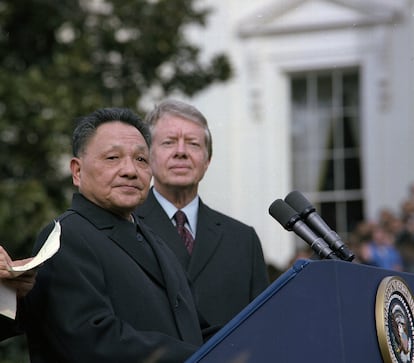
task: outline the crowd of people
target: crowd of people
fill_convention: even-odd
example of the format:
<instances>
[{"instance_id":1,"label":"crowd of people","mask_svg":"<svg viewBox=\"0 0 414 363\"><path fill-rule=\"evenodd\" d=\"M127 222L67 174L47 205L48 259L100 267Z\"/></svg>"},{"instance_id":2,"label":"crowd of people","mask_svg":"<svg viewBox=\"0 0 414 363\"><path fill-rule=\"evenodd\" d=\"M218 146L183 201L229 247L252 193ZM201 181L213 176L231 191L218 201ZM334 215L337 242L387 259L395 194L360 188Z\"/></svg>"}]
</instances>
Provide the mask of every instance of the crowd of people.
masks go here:
<instances>
[{"instance_id":1,"label":"crowd of people","mask_svg":"<svg viewBox=\"0 0 414 363\"><path fill-rule=\"evenodd\" d=\"M414 272L414 183L409 188L407 197L403 202L399 211L395 212L388 208L382 209L379 213L377 220L369 221L361 221L351 233L348 242L349 245L356 255L356 261L365 264L398 271L409 272Z\"/></svg>"},{"instance_id":2,"label":"crowd of people","mask_svg":"<svg viewBox=\"0 0 414 363\"><path fill-rule=\"evenodd\" d=\"M355 254L355 258L353 262L396 271L407 272L414 273L414 183L408 187L408 194L406 198L402 203L399 211L395 212L388 208L384 208L379 211L377 220L366 220L360 221L352 231L350 231L348 239L344 241L351 251ZM312 259L316 258L315 254L309 246L304 243L302 247L298 249L288 265L291 266L293 262L299 259ZM278 277L283 271L271 268L272 277L271 280Z\"/></svg>"}]
</instances>

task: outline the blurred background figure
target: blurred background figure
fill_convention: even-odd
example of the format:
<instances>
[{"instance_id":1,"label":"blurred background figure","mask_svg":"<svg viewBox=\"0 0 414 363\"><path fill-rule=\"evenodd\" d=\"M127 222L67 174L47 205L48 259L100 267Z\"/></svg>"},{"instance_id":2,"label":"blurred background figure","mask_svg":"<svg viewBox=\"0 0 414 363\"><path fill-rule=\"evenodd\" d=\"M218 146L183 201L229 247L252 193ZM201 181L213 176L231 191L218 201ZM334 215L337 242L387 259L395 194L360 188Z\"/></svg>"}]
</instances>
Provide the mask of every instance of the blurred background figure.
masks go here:
<instances>
[{"instance_id":1,"label":"blurred background figure","mask_svg":"<svg viewBox=\"0 0 414 363\"><path fill-rule=\"evenodd\" d=\"M403 221L403 227L399 234L396 237L396 246L400 252L403 262L403 271L414 273L414 214L406 215Z\"/></svg>"},{"instance_id":2,"label":"blurred background figure","mask_svg":"<svg viewBox=\"0 0 414 363\"><path fill-rule=\"evenodd\" d=\"M400 253L395 246L395 240L393 235L382 226L376 223L373 227L371 239L362 243L360 250L360 257L362 263L382 268L399 271L403 271L403 262Z\"/></svg>"}]
</instances>

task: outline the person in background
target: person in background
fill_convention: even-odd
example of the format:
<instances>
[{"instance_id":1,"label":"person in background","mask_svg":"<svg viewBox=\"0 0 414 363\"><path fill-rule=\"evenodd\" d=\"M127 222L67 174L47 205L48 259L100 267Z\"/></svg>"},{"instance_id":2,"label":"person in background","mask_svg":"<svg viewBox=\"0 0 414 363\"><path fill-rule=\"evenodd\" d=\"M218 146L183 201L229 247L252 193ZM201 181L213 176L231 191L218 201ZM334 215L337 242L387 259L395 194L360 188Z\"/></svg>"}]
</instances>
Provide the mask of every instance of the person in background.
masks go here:
<instances>
[{"instance_id":1,"label":"person in background","mask_svg":"<svg viewBox=\"0 0 414 363\"><path fill-rule=\"evenodd\" d=\"M399 252L395 245L395 240L393 235L385 228L379 224L374 224L373 226L371 239L362 244L360 250L361 261L362 263L378 267L398 271L402 271L403 267L403 262Z\"/></svg>"},{"instance_id":2,"label":"person in background","mask_svg":"<svg viewBox=\"0 0 414 363\"><path fill-rule=\"evenodd\" d=\"M150 163L153 174L153 185L145 202L135 210L136 216L160 235L170 247L187 273L195 295L197 307L211 325L224 325L247 305L267 287L269 282L261 245L254 228L212 209L203 202L198 194L199 184L208 168L212 155L212 139L207 120L195 107L177 100L165 100L147 114L144 121L149 125L152 141L150 152ZM176 215L178 211L185 212L183 227Z\"/></svg>"},{"instance_id":3,"label":"person in background","mask_svg":"<svg viewBox=\"0 0 414 363\"><path fill-rule=\"evenodd\" d=\"M30 270L18 276L14 275L10 270L10 266L20 266L30 262L32 258L11 261L12 260L4 248L0 245L0 283L12 289L16 292L17 303L20 304L20 299L26 295L34 286L36 278L36 270ZM14 320L0 314L0 341L23 333L22 332L18 319Z\"/></svg>"},{"instance_id":4,"label":"person in background","mask_svg":"<svg viewBox=\"0 0 414 363\"><path fill-rule=\"evenodd\" d=\"M79 191L74 193L70 208L56 219L61 223L61 245L59 251L39 268L36 284L24 300L24 318L31 362L54 363L59 362L98 363L133 362L181 363L203 344L202 331L190 288L184 272L170 249L154 234L131 215L135 208L145 200L150 186L151 174L149 159L150 135L147 128L135 114L128 109L116 108L105 108L81 118L73 133L73 156L70 162L73 183ZM34 248L35 253L40 249L54 225L54 220L39 235Z\"/></svg>"}]
</instances>

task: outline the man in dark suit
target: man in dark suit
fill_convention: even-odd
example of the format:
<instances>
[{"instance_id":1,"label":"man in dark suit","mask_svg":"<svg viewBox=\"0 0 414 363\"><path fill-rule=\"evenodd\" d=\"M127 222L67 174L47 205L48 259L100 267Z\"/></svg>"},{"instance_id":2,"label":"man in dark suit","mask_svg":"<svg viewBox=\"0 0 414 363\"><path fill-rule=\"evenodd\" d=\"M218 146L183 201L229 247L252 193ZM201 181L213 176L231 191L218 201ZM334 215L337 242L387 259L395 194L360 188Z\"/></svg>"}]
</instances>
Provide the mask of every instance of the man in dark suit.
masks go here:
<instances>
[{"instance_id":1,"label":"man in dark suit","mask_svg":"<svg viewBox=\"0 0 414 363\"><path fill-rule=\"evenodd\" d=\"M150 137L146 126L130 110L114 108L99 110L81 119L73 134L73 157L70 163L73 182L80 192L74 194L71 207L63 214L57 218L61 225L61 245L59 251L39 268L36 283L33 289L25 298L24 305L25 326L32 363L83 363L182 362L194 352L203 342L202 333L192 295L184 272L169 248L140 222L135 220L131 213L147 196L151 178L151 170L148 163L149 155ZM34 251L38 251L53 227L54 221L39 234Z\"/></svg>"},{"instance_id":2,"label":"man in dark suit","mask_svg":"<svg viewBox=\"0 0 414 363\"><path fill-rule=\"evenodd\" d=\"M137 208L135 212L138 218L153 229L170 247L187 272L195 294L197 307L208 322L214 325L224 325L268 286L268 276L259 239L254 229L205 205L198 195L198 186L208 168L212 153L212 140L206 119L197 109L190 105L176 100L164 100L148 114L145 121L149 124L152 140L150 155L150 164L153 172L154 186L150 191L147 200ZM193 240L189 253L176 228L175 214L177 210L183 211L187 217L185 233L190 233Z\"/></svg>"}]
</instances>

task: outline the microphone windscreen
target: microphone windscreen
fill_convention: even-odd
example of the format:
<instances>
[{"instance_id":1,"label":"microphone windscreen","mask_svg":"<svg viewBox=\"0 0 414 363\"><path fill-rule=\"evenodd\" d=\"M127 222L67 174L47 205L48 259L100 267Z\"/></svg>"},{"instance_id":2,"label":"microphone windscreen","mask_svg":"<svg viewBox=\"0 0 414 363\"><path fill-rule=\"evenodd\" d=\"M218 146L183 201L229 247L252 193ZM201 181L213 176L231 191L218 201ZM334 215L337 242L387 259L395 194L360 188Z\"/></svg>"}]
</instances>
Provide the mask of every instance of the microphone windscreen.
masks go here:
<instances>
[{"instance_id":1,"label":"microphone windscreen","mask_svg":"<svg viewBox=\"0 0 414 363\"><path fill-rule=\"evenodd\" d=\"M303 196L303 194L298 191L291 191L285 198L285 202L289 205L299 213L301 213L306 210L313 207L312 205L307 198Z\"/></svg>"},{"instance_id":2,"label":"microphone windscreen","mask_svg":"<svg viewBox=\"0 0 414 363\"><path fill-rule=\"evenodd\" d=\"M285 228L289 228L293 218L295 218L298 214L296 211L285 202L281 199L278 199L273 202L269 208L269 214L274 218Z\"/></svg>"}]
</instances>

